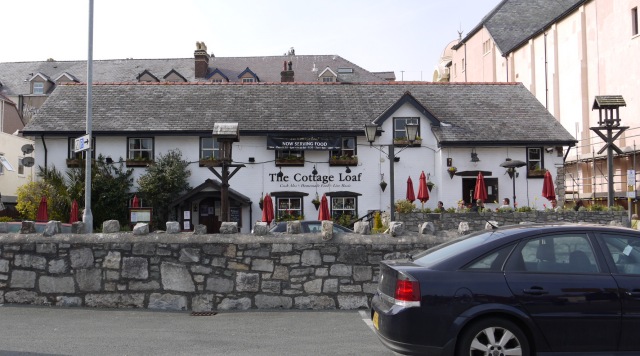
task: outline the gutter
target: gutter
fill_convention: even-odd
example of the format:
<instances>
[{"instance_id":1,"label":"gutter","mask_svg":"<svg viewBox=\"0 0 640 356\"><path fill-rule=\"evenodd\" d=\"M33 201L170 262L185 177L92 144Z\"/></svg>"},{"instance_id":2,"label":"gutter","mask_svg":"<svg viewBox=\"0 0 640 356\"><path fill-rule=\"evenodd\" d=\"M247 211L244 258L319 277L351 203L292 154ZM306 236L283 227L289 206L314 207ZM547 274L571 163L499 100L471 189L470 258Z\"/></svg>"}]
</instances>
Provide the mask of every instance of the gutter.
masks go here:
<instances>
[{"instance_id":1,"label":"gutter","mask_svg":"<svg viewBox=\"0 0 640 356\"><path fill-rule=\"evenodd\" d=\"M42 135L41 138L43 144L44 150L44 169L47 170L48 162L48 151L44 137L44 135Z\"/></svg>"}]
</instances>

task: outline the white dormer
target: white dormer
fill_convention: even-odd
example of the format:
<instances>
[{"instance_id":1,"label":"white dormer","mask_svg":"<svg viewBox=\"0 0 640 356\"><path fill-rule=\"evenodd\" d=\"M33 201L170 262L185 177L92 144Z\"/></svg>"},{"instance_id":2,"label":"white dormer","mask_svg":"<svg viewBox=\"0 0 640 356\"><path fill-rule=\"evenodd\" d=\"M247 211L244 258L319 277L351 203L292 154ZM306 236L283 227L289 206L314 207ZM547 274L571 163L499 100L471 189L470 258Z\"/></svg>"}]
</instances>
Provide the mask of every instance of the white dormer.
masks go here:
<instances>
[{"instance_id":1,"label":"white dormer","mask_svg":"<svg viewBox=\"0 0 640 356\"><path fill-rule=\"evenodd\" d=\"M336 82L337 80L337 74L332 70L328 67L326 67L318 76L320 82Z\"/></svg>"},{"instance_id":2,"label":"white dormer","mask_svg":"<svg viewBox=\"0 0 640 356\"><path fill-rule=\"evenodd\" d=\"M55 84L59 84L67 82L79 82L79 80L77 78L70 74L66 72L63 72L63 73L57 76L54 80Z\"/></svg>"},{"instance_id":3,"label":"white dormer","mask_svg":"<svg viewBox=\"0 0 640 356\"><path fill-rule=\"evenodd\" d=\"M38 72L38 73L34 74L30 80L29 80L31 88L31 94L42 95L47 94L50 90L55 84L49 77L42 73Z\"/></svg>"}]
</instances>

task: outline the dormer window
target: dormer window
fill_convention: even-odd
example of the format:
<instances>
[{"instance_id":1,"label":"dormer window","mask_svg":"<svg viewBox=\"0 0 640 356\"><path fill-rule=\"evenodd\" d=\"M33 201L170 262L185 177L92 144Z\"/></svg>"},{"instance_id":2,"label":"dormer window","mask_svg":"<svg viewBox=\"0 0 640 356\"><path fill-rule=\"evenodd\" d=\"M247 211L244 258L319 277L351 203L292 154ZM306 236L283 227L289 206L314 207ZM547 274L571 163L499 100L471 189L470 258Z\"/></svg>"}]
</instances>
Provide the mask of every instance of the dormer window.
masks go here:
<instances>
[{"instance_id":1,"label":"dormer window","mask_svg":"<svg viewBox=\"0 0 640 356\"><path fill-rule=\"evenodd\" d=\"M253 72L247 67L243 72L238 75L238 79L243 83L247 83L258 82L260 81L257 75Z\"/></svg>"},{"instance_id":2,"label":"dormer window","mask_svg":"<svg viewBox=\"0 0 640 356\"><path fill-rule=\"evenodd\" d=\"M326 83L329 82L336 82L337 80L337 74L328 67L327 67L318 75L319 81Z\"/></svg>"},{"instance_id":3,"label":"dormer window","mask_svg":"<svg viewBox=\"0 0 640 356\"><path fill-rule=\"evenodd\" d=\"M33 85L33 94L44 94L44 83L42 82L34 82Z\"/></svg>"},{"instance_id":4,"label":"dormer window","mask_svg":"<svg viewBox=\"0 0 640 356\"><path fill-rule=\"evenodd\" d=\"M163 78L165 81L170 82L188 82L188 80L174 69L171 69Z\"/></svg>"},{"instance_id":5,"label":"dormer window","mask_svg":"<svg viewBox=\"0 0 640 356\"><path fill-rule=\"evenodd\" d=\"M160 81L157 77L152 74L147 70L144 70L144 71L139 74L138 73L137 80L140 82L158 82Z\"/></svg>"},{"instance_id":6,"label":"dormer window","mask_svg":"<svg viewBox=\"0 0 640 356\"><path fill-rule=\"evenodd\" d=\"M207 79L214 83L218 83L229 82L229 80L227 76L218 68L217 68L209 74L206 78Z\"/></svg>"},{"instance_id":7,"label":"dormer window","mask_svg":"<svg viewBox=\"0 0 640 356\"><path fill-rule=\"evenodd\" d=\"M55 80L56 84L58 84L70 82L79 82L79 80L70 74L65 72L65 73L60 74Z\"/></svg>"}]
</instances>

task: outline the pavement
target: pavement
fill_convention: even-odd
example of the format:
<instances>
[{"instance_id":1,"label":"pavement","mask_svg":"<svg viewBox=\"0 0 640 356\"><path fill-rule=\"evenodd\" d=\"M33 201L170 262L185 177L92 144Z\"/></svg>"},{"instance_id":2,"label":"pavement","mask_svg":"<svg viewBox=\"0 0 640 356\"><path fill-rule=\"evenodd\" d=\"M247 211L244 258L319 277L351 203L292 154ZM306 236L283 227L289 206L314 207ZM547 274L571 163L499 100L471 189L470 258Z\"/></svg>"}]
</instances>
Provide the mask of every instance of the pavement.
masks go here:
<instances>
[{"instance_id":1,"label":"pavement","mask_svg":"<svg viewBox=\"0 0 640 356\"><path fill-rule=\"evenodd\" d=\"M191 312L167 312L132 309L119 309L115 310L24 306L0 304L0 356L13 355L235 355L394 355L379 342L373 331L367 311L310 311L284 310L224 312L213 315L192 316Z\"/></svg>"}]
</instances>

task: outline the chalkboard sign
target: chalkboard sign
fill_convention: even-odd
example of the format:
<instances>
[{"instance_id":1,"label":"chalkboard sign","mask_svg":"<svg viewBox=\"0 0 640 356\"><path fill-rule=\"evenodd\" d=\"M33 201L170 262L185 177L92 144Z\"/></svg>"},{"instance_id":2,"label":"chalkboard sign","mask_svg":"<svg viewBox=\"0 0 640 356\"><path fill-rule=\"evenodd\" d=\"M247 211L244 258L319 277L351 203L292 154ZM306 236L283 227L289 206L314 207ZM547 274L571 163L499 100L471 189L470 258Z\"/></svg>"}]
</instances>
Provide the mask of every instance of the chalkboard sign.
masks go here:
<instances>
[{"instance_id":1,"label":"chalkboard sign","mask_svg":"<svg viewBox=\"0 0 640 356\"><path fill-rule=\"evenodd\" d=\"M241 208L239 207L230 207L230 221L233 222L237 222L239 227L241 226Z\"/></svg>"}]
</instances>

